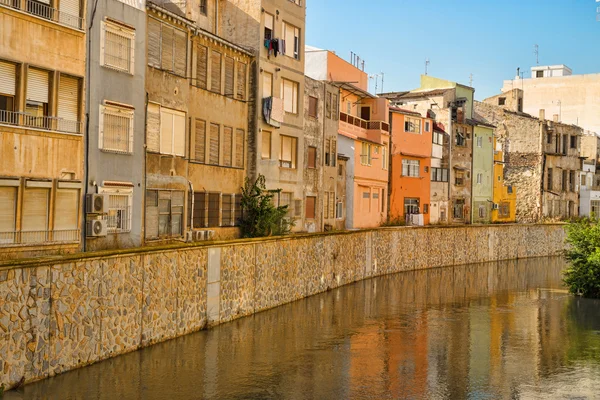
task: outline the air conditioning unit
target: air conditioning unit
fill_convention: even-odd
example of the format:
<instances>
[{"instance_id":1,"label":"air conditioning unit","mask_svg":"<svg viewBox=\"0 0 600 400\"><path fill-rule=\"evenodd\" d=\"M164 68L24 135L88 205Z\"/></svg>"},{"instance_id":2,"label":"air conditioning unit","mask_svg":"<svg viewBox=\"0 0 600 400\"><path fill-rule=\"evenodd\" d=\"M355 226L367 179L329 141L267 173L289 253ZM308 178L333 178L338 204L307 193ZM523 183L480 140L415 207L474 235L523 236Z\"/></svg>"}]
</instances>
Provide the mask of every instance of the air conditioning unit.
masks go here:
<instances>
[{"instance_id":1,"label":"air conditioning unit","mask_svg":"<svg viewBox=\"0 0 600 400\"><path fill-rule=\"evenodd\" d=\"M195 241L204 241L205 239L205 231L195 231Z\"/></svg>"},{"instance_id":2,"label":"air conditioning unit","mask_svg":"<svg viewBox=\"0 0 600 400\"><path fill-rule=\"evenodd\" d=\"M107 220L96 219L87 221L86 232L87 237L103 237L107 236Z\"/></svg>"},{"instance_id":3,"label":"air conditioning unit","mask_svg":"<svg viewBox=\"0 0 600 400\"><path fill-rule=\"evenodd\" d=\"M210 231L206 231L206 236L205 234L206 240L213 240L215 236L215 231L213 230L208 230Z\"/></svg>"},{"instance_id":4,"label":"air conditioning unit","mask_svg":"<svg viewBox=\"0 0 600 400\"><path fill-rule=\"evenodd\" d=\"M105 194L86 194L86 213L93 214L104 214L108 213L108 206L109 208L108 200L108 196Z\"/></svg>"},{"instance_id":5,"label":"air conditioning unit","mask_svg":"<svg viewBox=\"0 0 600 400\"><path fill-rule=\"evenodd\" d=\"M492 209L494 210L498 210L499 209L499 205L495 203L492 205Z\"/></svg>"},{"instance_id":6,"label":"air conditioning unit","mask_svg":"<svg viewBox=\"0 0 600 400\"><path fill-rule=\"evenodd\" d=\"M186 231L188 232L185 232L185 242L187 243L191 243L193 240L194 232L190 231Z\"/></svg>"}]
</instances>

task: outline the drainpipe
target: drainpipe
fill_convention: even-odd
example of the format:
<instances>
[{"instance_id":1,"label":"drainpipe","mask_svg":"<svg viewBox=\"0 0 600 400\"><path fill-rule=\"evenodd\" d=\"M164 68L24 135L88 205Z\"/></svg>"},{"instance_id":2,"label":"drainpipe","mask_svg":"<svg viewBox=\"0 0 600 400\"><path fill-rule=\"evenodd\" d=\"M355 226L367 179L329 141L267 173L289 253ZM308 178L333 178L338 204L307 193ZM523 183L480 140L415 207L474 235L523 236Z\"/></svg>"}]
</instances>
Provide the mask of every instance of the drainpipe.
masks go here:
<instances>
[{"instance_id":1,"label":"drainpipe","mask_svg":"<svg viewBox=\"0 0 600 400\"><path fill-rule=\"evenodd\" d=\"M190 189L190 197L191 201L190 214L190 230L193 230L193 223L194 203L194 191L192 182L188 180L188 182Z\"/></svg>"}]
</instances>

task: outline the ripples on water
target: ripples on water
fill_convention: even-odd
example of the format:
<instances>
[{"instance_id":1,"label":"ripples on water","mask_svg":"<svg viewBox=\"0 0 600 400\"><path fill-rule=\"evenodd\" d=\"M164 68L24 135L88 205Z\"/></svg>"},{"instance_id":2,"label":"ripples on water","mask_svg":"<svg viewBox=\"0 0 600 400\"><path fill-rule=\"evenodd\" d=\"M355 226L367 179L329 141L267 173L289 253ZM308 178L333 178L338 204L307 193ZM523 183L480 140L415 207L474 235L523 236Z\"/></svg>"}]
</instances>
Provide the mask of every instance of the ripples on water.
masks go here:
<instances>
[{"instance_id":1,"label":"ripples on water","mask_svg":"<svg viewBox=\"0 0 600 400\"><path fill-rule=\"evenodd\" d=\"M600 398L600 301L575 298L567 294L561 284L561 272L565 264L559 259L533 259L404 273L367 280L195 334L190 335L29 385L20 390L7 393L4 399L204 399L447 399L495 399Z\"/></svg>"}]
</instances>

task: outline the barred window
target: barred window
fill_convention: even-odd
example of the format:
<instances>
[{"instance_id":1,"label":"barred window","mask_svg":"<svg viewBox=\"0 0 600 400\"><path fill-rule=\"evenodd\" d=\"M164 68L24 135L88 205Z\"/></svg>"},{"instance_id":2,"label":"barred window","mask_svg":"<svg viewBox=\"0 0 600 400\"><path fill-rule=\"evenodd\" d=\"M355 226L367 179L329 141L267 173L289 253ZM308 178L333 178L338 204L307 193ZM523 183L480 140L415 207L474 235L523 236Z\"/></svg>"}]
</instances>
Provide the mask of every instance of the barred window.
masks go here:
<instances>
[{"instance_id":1,"label":"barred window","mask_svg":"<svg viewBox=\"0 0 600 400\"><path fill-rule=\"evenodd\" d=\"M108 233L116 233L131 232L131 201L132 195L130 194L109 193L109 208L107 218L107 229Z\"/></svg>"},{"instance_id":2,"label":"barred window","mask_svg":"<svg viewBox=\"0 0 600 400\"><path fill-rule=\"evenodd\" d=\"M220 218L220 209L221 197L219 193L208 193L208 227L218 227Z\"/></svg>"},{"instance_id":3,"label":"barred window","mask_svg":"<svg viewBox=\"0 0 600 400\"><path fill-rule=\"evenodd\" d=\"M133 74L134 69L134 58L135 32L134 30L109 21L103 21L101 31L101 57L100 64L106 67Z\"/></svg>"},{"instance_id":4,"label":"barred window","mask_svg":"<svg viewBox=\"0 0 600 400\"><path fill-rule=\"evenodd\" d=\"M222 197L222 219L221 226L233 226L233 195L228 194L224 194Z\"/></svg>"},{"instance_id":5,"label":"barred window","mask_svg":"<svg viewBox=\"0 0 600 400\"><path fill-rule=\"evenodd\" d=\"M108 106L100 105L99 135L99 148L104 151L128 154L131 154L133 150L133 130L134 112L132 108L119 107L115 106Z\"/></svg>"}]
</instances>

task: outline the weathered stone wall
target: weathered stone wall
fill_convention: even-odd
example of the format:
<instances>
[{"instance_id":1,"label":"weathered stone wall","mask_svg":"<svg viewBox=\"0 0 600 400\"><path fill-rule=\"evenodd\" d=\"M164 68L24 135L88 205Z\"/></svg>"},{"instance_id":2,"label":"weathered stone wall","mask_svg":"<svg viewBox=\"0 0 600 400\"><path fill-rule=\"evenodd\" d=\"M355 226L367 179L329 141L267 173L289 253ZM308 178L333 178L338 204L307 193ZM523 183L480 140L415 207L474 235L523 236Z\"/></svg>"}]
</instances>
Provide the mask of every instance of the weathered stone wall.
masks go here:
<instances>
[{"instance_id":1,"label":"weathered stone wall","mask_svg":"<svg viewBox=\"0 0 600 400\"><path fill-rule=\"evenodd\" d=\"M555 255L564 248L564 225L497 225L458 227L386 228L362 231L214 243L203 245L146 249L68 256L58 260L20 261L16 264L0 266L0 384L12 387L22 379L30 382L221 323L229 321L369 277L404 271L508 259Z\"/></svg>"}]
</instances>

